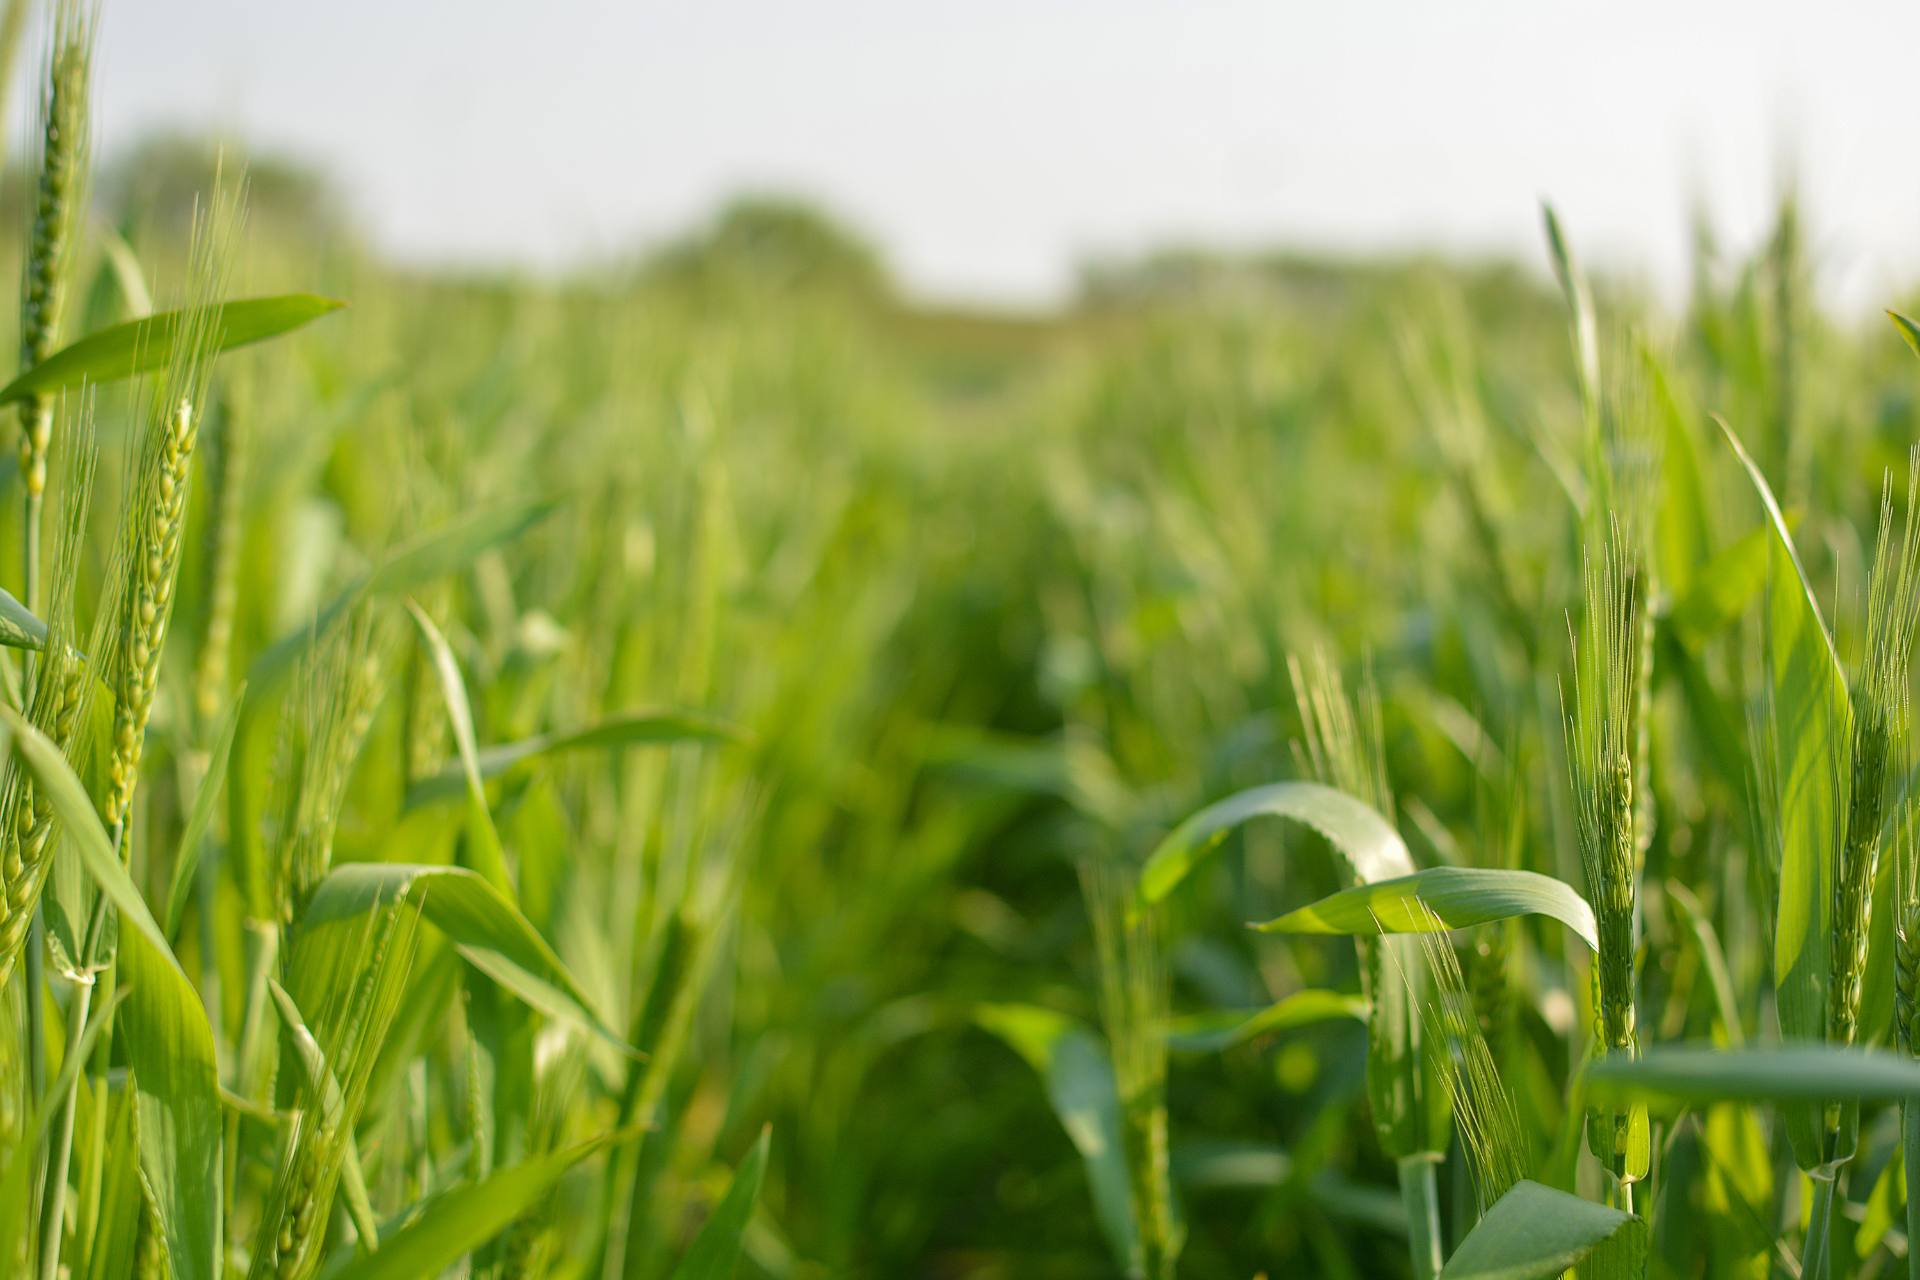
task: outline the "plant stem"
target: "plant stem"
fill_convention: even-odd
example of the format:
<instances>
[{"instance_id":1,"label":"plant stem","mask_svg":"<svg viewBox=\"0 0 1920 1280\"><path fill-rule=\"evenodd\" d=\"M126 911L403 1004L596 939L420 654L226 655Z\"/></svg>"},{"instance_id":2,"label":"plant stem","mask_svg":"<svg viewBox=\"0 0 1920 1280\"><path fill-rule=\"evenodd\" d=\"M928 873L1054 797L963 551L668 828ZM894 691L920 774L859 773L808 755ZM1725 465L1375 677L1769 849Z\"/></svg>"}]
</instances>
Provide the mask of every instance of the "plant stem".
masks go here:
<instances>
[{"instance_id":1,"label":"plant stem","mask_svg":"<svg viewBox=\"0 0 1920 1280\"><path fill-rule=\"evenodd\" d=\"M1813 1181L1814 1199L1803 1251L1801 1273L1802 1280L1827 1280L1830 1274L1831 1224L1837 1173L1809 1174Z\"/></svg>"},{"instance_id":2,"label":"plant stem","mask_svg":"<svg viewBox=\"0 0 1920 1280\"><path fill-rule=\"evenodd\" d=\"M1916 1188L1920 1188L1920 1106L1909 1100L1901 1105L1904 1171L1907 1189L1906 1206L1906 1222L1908 1238L1907 1260L1910 1280L1920 1280L1920 1194L1916 1194Z\"/></svg>"},{"instance_id":3,"label":"plant stem","mask_svg":"<svg viewBox=\"0 0 1920 1280\"><path fill-rule=\"evenodd\" d=\"M41 1207L39 1242L39 1280L56 1280L78 1093L83 1073L76 1071L51 1131L45 1169L44 1196ZM65 1065L77 1051L90 1013L94 979L78 984L69 1005ZM81 948L80 962L83 973L92 967L100 937L103 933L110 905L103 891L96 900ZM118 857L123 845L125 823L116 823L112 832L114 853Z\"/></svg>"},{"instance_id":4,"label":"plant stem","mask_svg":"<svg viewBox=\"0 0 1920 1280\"><path fill-rule=\"evenodd\" d=\"M27 1061L30 1095L36 1106L47 1088L45 1060L46 1056L44 948L44 924L39 902L34 901L23 967L24 1049ZM29 610L40 609L38 569L42 496L29 493L25 500L23 544L23 596ZM31 652L23 652L23 697L30 697ZM35 1200L44 1204L45 1183L36 1183L33 1192Z\"/></svg>"},{"instance_id":5,"label":"plant stem","mask_svg":"<svg viewBox=\"0 0 1920 1280\"><path fill-rule=\"evenodd\" d=\"M1415 1280L1434 1280L1443 1264L1442 1242L1436 1173L1440 1157L1434 1153L1419 1153L1399 1158L1398 1169L1401 1196L1407 1219L1410 1256Z\"/></svg>"}]
</instances>

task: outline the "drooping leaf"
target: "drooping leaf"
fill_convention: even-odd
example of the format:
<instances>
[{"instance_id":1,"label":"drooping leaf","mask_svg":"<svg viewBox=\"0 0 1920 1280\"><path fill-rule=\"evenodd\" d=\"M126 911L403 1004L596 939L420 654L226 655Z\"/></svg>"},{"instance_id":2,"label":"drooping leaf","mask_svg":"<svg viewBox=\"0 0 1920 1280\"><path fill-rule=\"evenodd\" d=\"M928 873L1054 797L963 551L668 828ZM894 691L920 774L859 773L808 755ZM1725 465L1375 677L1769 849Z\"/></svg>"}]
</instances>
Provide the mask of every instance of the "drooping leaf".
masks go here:
<instances>
[{"instance_id":1,"label":"drooping leaf","mask_svg":"<svg viewBox=\"0 0 1920 1280\"><path fill-rule=\"evenodd\" d=\"M0 646L34 650L40 650L46 643L47 625L4 589L0 589Z\"/></svg>"},{"instance_id":2,"label":"drooping leaf","mask_svg":"<svg viewBox=\"0 0 1920 1280\"><path fill-rule=\"evenodd\" d=\"M1197 1140L1177 1144L1171 1152L1171 1173L1178 1183L1193 1190L1263 1190L1293 1184L1297 1167L1288 1151L1271 1143L1240 1140ZM1405 1237L1408 1229L1405 1205L1397 1192L1346 1180L1334 1169L1322 1169L1304 1187L1309 1198L1332 1218L1360 1223L1389 1234Z\"/></svg>"},{"instance_id":3,"label":"drooping leaf","mask_svg":"<svg viewBox=\"0 0 1920 1280\"><path fill-rule=\"evenodd\" d=\"M675 745L685 743L717 743L741 741L742 731L720 719L695 712L662 710L626 712L578 729L543 733L519 741L477 750L474 762L481 780L490 781L535 761L576 751L642 745ZM410 809L461 798L466 794L468 784L464 762L458 758L437 773L415 782L408 792L405 805Z\"/></svg>"},{"instance_id":4,"label":"drooping leaf","mask_svg":"<svg viewBox=\"0 0 1920 1280\"><path fill-rule=\"evenodd\" d=\"M1142 872L1137 895L1142 909L1165 899L1231 830L1258 817L1277 817L1299 822L1323 836L1354 881L1364 884L1413 874L1415 869L1405 843L1387 820L1363 802L1335 788L1314 782L1291 781L1250 788L1210 805L1177 825L1151 854ZM1451 1124L1437 1059L1420 1048L1419 1010L1428 974L1417 939L1389 937L1378 942L1380 971L1394 978L1375 983L1369 1014L1367 1087L1375 1124L1384 1148L1394 1157L1445 1148Z\"/></svg>"},{"instance_id":5,"label":"drooping leaf","mask_svg":"<svg viewBox=\"0 0 1920 1280\"><path fill-rule=\"evenodd\" d=\"M1607 1241L1633 1236L1636 1244L1644 1241L1644 1225L1631 1214L1523 1179L1501 1197L1466 1236L1441 1271L1440 1280L1545 1280L1579 1263Z\"/></svg>"},{"instance_id":6,"label":"drooping leaf","mask_svg":"<svg viewBox=\"0 0 1920 1280\"><path fill-rule=\"evenodd\" d=\"M247 685L250 695L239 724L233 749L237 760L250 760L264 714L279 703L274 697L301 654L347 610L366 597L404 593L462 567L487 550L518 536L550 516L559 506L551 499L528 499L486 509L411 541L342 589L317 612L311 625L289 632L260 653L248 668ZM250 910L261 919L273 913L258 832L257 771L238 769L228 789L228 830L238 877Z\"/></svg>"},{"instance_id":7,"label":"drooping leaf","mask_svg":"<svg viewBox=\"0 0 1920 1280\"><path fill-rule=\"evenodd\" d=\"M594 1032L624 1052L632 1052L604 1020L585 991L550 946L511 901L474 872L464 868L390 863L354 863L335 868L315 889L302 920L295 994L310 1002L309 991L323 989L334 968L359 936L355 923L363 914L408 897L472 964L538 1011Z\"/></svg>"},{"instance_id":8,"label":"drooping leaf","mask_svg":"<svg viewBox=\"0 0 1920 1280\"><path fill-rule=\"evenodd\" d=\"M1141 872L1139 892L1143 903L1162 902L1230 831L1256 818L1266 816L1290 819L1311 827L1329 841L1359 881L1370 882L1412 874L1415 869L1403 840L1387 821L1362 802L1331 787L1312 782L1294 781L1259 786L1236 794L1207 807L1182 822L1158 844Z\"/></svg>"},{"instance_id":9,"label":"drooping leaf","mask_svg":"<svg viewBox=\"0 0 1920 1280\"><path fill-rule=\"evenodd\" d=\"M974 1014L979 1025L1005 1042L1028 1063L1040 1077L1055 1112L1085 1164L1097 1220L1119 1265L1124 1268L1135 1251L1137 1233L1129 1198L1129 1174L1125 1154L1120 1104L1112 1067L1100 1039L1068 1016L1042 1007L1017 1004L982 1005Z\"/></svg>"},{"instance_id":10,"label":"drooping leaf","mask_svg":"<svg viewBox=\"0 0 1920 1280\"><path fill-rule=\"evenodd\" d=\"M11 745L53 807L68 846L121 914L119 967L128 997L120 1014L123 1046L132 1069L141 1139L139 1157L165 1235L174 1272L185 1280L211 1280L218 1275L223 1233L223 1135L212 1030L198 994L184 974L139 891L122 866L84 788L58 748L10 708L0 707Z\"/></svg>"},{"instance_id":11,"label":"drooping leaf","mask_svg":"<svg viewBox=\"0 0 1920 1280\"><path fill-rule=\"evenodd\" d=\"M1265 932L1356 935L1445 931L1530 914L1544 915L1565 924L1591 949L1597 948L1597 929L1592 909L1580 894L1561 880L1529 871L1470 867L1435 867L1392 879L1357 885L1258 926Z\"/></svg>"},{"instance_id":12,"label":"drooping leaf","mask_svg":"<svg viewBox=\"0 0 1920 1280\"><path fill-rule=\"evenodd\" d=\"M1798 1043L1774 1046L1733 1049L1704 1045L1665 1045L1648 1048L1638 1060L1616 1055L1592 1064L1585 1073L1588 1096L1598 1103L1642 1102L1672 1108L1727 1102L1765 1102L1888 1101L1920 1097L1920 1060L1889 1052L1827 1044Z\"/></svg>"},{"instance_id":13,"label":"drooping leaf","mask_svg":"<svg viewBox=\"0 0 1920 1280\"><path fill-rule=\"evenodd\" d=\"M1767 658L1771 714L1772 776L1778 789L1772 808L1778 814L1780 850L1774 969L1781 1033L1790 1040L1822 1040L1827 1020L1834 853L1851 770L1843 766L1850 748L1851 711L1845 677L1784 519L1767 482L1730 427L1722 420L1721 428L1753 484L1772 534L1767 607ZM1824 1124L1820 1108L1795 1106L1787 1111L1787 1126L1798 1163L1813 1169L1826 1159Z\"/></svg>"},{"instance_id":14,"label":"drooping leaf","mask_svg":"<svg viewBox=\"0 0 1920 1280\"><path fill-rule=\"evenodd\" d=\"M770 1148L771 1128L766 1127L737 1170L721 1203L704 1225L673 1273L673 1280L731 1280L740 1257L746 1231L757 1203Z\"/></svg>"},{"instance_id":15,"label":"drooping leaf","mask_svg":"<svg viewBox=\"0 0 1920 1280\"><path fill-rule=\"evenodd\" d=\"M988 732L969 726L938 724L928 726L922 746L925 761L947 775L994 787L1062 799L1085 814L1109 826L1121 824L1136 802L1107 752L1083 735L1047 738Z\"/></svg>"},{"instance_id":16,"label":"drooping leaf","mask_svg":"<svg viewBox=\"0 0 1920 1280\"><path fill-rule=\"evenodd\" d=\"M1888 310L1887 314L1902 337L1916 354L1920 356L1920 328L1913 320L1902 313L1894 310Z\"/></svg>"},{"instance_id":17,"label":"drooping leaf","mask_svg":"<svg viewBox=\"0 0 1920 1280\"><path fill-rule=\"evenodd\" d=\"M0 405L16 402L27 396L122 379L166 367L190 311L168 311L105 328L88 335L48 357L0 389ZM288 294L225 302L212 309L210 346L216 352L234 349L284 334L347 305L343 302L310 294Z\"/></svg>"},{"instance_id":18,"label":"drooping leaf","mask_svg":"<svg viewBox=\"0 0 1920 1280\"><path fill-rule=\"evenodd\" d=\"M1184 1052L1205 1053L1221 1051L1265 1035L1338 1020L1367 1018L1368 1005L1364 998L1330 990L1313 989L1296 992L1265 1008L1250 1010L1215 1010L1174 1020L1167 1037L1171 1047Z\"/></svg>"},{"instance_id":19,"label":"drooping leaf","mask_svg":"<svg viewBox=\"0 0 1920 1280\"><path fill-rule=\"evenodd\" d=\"M282 637L260 653L249 668L248 679L257 707L292 669L295 661L314 637L325 634L331 623L364 597L401 595L467 565L486 550L509 541L551 516L560 504L546 497L510 502L473 513L411 541L388 556L373 569L350 582L316 612L313 622Z\"/></svg>"},{"instance_id":20,"label":"drooping leaf","mask_svg":"<svg viewBox=\"0 0 1920 1280\"><path fill-rule=\"evenodd\" d=\"M610 1133L543 1156L533 1157L474 1182L462 1184L433 1198L406 1225L386 1236L378 1252L357 1256L346 1255L322 1272L324 1280L410 1280L439 1275L470 1252L494 1238L540 1200L569 1169L615 1141L622 1141L631 1135Z\"/></svg>"}]
</instances>

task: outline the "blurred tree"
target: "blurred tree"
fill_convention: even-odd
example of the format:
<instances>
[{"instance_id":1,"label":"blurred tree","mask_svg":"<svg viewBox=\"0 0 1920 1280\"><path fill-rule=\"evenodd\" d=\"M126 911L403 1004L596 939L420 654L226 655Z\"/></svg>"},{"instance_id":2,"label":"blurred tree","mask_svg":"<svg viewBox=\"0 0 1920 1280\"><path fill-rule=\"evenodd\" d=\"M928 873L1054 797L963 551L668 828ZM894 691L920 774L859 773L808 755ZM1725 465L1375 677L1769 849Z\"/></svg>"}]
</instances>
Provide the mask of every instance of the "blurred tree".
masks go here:
<instances>
[{"instance_id":1,"label":"blurred tree","mask_svg":"<svg viewBox=\"0 0 1920 1280\"><path fill-rule=\"evenodd\" d=\"M878 251L857 231L803 200L776 195L754 195L739 198L723 207L710 224L664 246L644 259L641 274L651 282L702 291L739 285L795 292L836 292L861 301L881 301L893 295L893 284Z\"/></svg>"}]
</instances>

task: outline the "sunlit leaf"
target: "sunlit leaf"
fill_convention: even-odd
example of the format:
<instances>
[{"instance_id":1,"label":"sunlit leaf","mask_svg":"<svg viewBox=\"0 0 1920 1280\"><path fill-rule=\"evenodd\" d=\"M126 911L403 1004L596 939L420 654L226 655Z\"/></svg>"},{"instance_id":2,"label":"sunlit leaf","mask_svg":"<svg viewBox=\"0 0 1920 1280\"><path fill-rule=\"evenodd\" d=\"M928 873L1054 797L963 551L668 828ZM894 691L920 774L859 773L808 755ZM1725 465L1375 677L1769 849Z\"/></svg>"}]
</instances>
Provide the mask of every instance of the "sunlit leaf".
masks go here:
<instances>
[{"instance_id":1,"label":"sunlit leaf","mask_svg":"<svg viewBox=\"0 0 1920 1280\"><path fill-rule=\"evenodd\" d=\"M87 335L35 365L0 390L0 406L31 395L47 394L82 385L114 381L167 366L177 340L187 329L188 311L170 311L115 325ZM344 302L309 294L288 294L226 302L212 309L210 346L213 351L226 351L278 336L346 306Z\"/></svg>"},{"instance_id":2,"label":"sunlit leaf","mask_svg":"<svg viewBox=\"0 0 1920 1280\"><path fill-rule=\"evenodd\" d=\"M1553 1277L1581 1262L1606 1242L1632 1234L1644 1238L1641 1221L1627 1213L1524 1179L1502 1196L1466 1236L1442 1270L1440 1280L1538 1280Z\"/></svg>"},{"instance_id":3,"label":"sunlit leaf","mask_svg":"<svg viewBox=\"0 0 1920 1280\"><path fill-rule=\"evenodd\" d=\"M164 1233L175 1274L187 1280L209 1280L218 1275L224 1211L221 1110L212 1031L198 994L180 968L162 932L116 854L88 795L58 749L11 708L0 707L13 748L50 801L71 849L121 915L118 967L128 996L120 1013L121 1036L136 1090L141 1163Z\"/></svg>"},{"instance_id":4,"label":"sunlit leaf","mask_svg":"<svg viewBox=\"0 0 1920 1280\"><path fill-rule=\"evenodd\" d=\"M1305 824L1327 839L1361 882L1370 882L1411 874L1415 869L1403 840L1387 821L1362 802L1335 789L1314 782L1294 781L1259 786L1236 794L1207 807L1180 823L1153 851L1141 873L1139 893L1144 904L1164 900L1233 829L1259 817L1278 817Z\"/></svg>"},{"instance_id":5,"label":"sunlit leaf","mask_svg":"<svg viewBox=\"0 0 1920 1280\"><path fill-rule=\"evenodd\" d=\"M355 922L367 913L405 898L413 901L473 965L537 1010L594 1032L616 1047L632 1053L606 1022L564 963L509 899L475 873L464 868L387 863L354 863L335 868L315 889L301 922L302 933L298 955L299 973L321 990L361 934ZM294 988L305 999L306 985Z\"/></svg>"},{"instance_id":6,"label":"sunlit leaf","mask_svg":"<svg viewBox=\"0 0 1920 1280\"><path fill-rule=\"evenodd\" d=\"M412 1280L439 1275L464 1256L493 1238L540 1201L569 1169L627 1134L608 1134L547 1155L533 1157L474 1182L459 1185L430 1199L405 1226L386 1236L378 1252L344 1257L322 1272L323 1280Z\"/></svg>"},{"instance_id":7,"label":"sunlit leaf","mask_svg":"<svg viewBox=\"0 0 1920 1280\"><path fill-rule=\"evenodd\" d=\"M1354 886L1257 927L1268 932L1353 935L1432 932L1471 926L1529 914L1541 915L1562 922L1591 949L1597 949L1597 928L1591 907L1569 884L1551 877L1523 870L1439 866L1392 879Z\"/></svg>"},{"instance_id":8,"label":"sunlit leaf","mask_svg":"<svg viewBox=\"0 0 1920 1280\"><path fill-rule=\"evenodd\" d=\"M1329 990L1314 989L1296 992L1264 1008L1249 1010L1214 1010L1174 1020L1167 1038L1172 1049L1196 1053L1217 1052L1266 1035L1332 1021L1367 1018L1368 1004L1363 998Z\"/></svg>"},{"instance_id":9,"label":"sunlit leaf","mask_svg":"<svg viewBox=\"0 0 1920 1280\"><path fill-rule=\"evenodd\" d=\"M740 730L720 719L695 712L661 710L631 712L613 716L578 729L549 732L514 742L476 750L474 762L481 781L490 781L540 760L574 752L632 746L736 742L744 738ZM466 794L468 783L464 760L457 759L438 772L418 781L409 789L405 803L410 809L460 799Z\"/></svg>"},{"instance_id":10,"label":"sunlit leaf","mask_svg":"<svg viewBox=\"0 0 1920 1280\"><path fill-rule=\"evenodd\" d=\"M1787 1039L1821 1040L1827 1026L1834 877L1834 849L1846 803L1851 714L1845 676L1779 507L1765 478L1724 420L1720 427L1752 482L1772 534L1766 635L1771 717L1770 747L1776 753L1769 772L1778 789L1771 808L1778 816L1780 850L1774 964L1780 1026ZM1801 1168L1814 1168L1827 1159L1821 1108L1795 1106L1787 1112L1787 1130Z\"/></svg>"}]
</instances>

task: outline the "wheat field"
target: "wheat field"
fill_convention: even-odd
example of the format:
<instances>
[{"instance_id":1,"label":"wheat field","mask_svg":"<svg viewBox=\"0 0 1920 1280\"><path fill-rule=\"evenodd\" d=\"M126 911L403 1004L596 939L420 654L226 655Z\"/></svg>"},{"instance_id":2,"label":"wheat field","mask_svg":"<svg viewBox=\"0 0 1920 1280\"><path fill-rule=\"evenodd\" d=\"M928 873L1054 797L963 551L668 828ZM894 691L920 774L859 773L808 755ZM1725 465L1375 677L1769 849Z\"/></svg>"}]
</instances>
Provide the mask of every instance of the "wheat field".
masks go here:
<instances>
[{"instance_id":1,"label":"wheat field","mask_svg":"<svg viewBox=\"0 0 1920 1280\"><path fill-rule=\"evenodd\" d=\"M1018 315L915 300L861 238L804 204L748 197L663 247L552 276L398 267L361 242L307 170L182 138L96 156L96 41L112 7L10 0L0 12L0 63L38 108L0 184L0 271L18 272L17 363L0 384L0 822L0 1272L29 1277L626 1278L1028 1277L1920 1277L1920 767L1910 702L1920 598L1920 337L1897 279L1869 322L1825 311L1795 198L1751 254L1697 228L1691 290L1677 304L1581 266L1578 210L1544 210L1534 263L1186 252L1109 265L1067 307Z\"/></svg>"}]
</instances>

